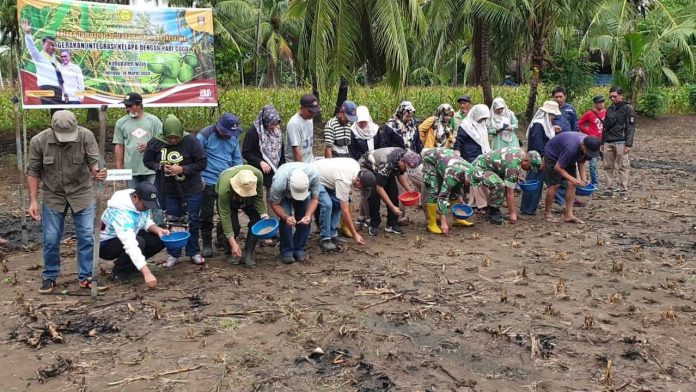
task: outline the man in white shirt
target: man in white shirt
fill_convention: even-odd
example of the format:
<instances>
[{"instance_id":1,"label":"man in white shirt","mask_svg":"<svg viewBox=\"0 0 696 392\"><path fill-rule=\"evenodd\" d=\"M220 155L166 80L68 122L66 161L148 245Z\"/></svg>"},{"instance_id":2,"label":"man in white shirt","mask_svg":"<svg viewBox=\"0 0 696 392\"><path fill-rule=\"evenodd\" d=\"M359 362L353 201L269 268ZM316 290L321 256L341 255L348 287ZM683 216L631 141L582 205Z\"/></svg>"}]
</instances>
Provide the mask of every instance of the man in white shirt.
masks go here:
<instances>
[{"instance_id":1,"label":"man in white shirt","mask_svg":"<svg viewBox=\"0 0 696 392\"><path fill-rule=\"evenodd\" d=\"M31 28L26 21L22 21L21 25L24 32L25 44L35 65L37 82L39 89L53 92L53 96L43 97L40 98L42 104L50 105L53 104L61 104L65 103L63 97L63 78L61 72L58 68L58 62L55 57L55 38L51 36L47 36L42 39L43 45L43 50L39 52L30 33Z\"/></svg>"},{"instance_id":2,"label":"man in white shirt","mask_svg":"<svg viewBox=\"0 0 696 392\"><path fill-rule=\"evenodd\" d=\"M287 142L285 145L285 154L286 162L301 162L310 163L314 161L313 148L313 115L321 109L316 97L310 94L306 94L300 99L301 108L296 114L291 117L286 126Z\"/></svg>"},{"instance_id":3,"label":"man in white shirt","mask_svg":"<svg viewBox=\"0 0 696 392\"><path fill-rule=\"evenodd\" d=\"M84 92L84 77L81 68L76 64L71 61L71 53L67 50L60 50L60 56L61 62L58 66L58 68L62 74L64 82L63 87L64 98L66 99L68 104L81 104L84 98L84 96L80 93Z\"/></svg>"}]
</instances>

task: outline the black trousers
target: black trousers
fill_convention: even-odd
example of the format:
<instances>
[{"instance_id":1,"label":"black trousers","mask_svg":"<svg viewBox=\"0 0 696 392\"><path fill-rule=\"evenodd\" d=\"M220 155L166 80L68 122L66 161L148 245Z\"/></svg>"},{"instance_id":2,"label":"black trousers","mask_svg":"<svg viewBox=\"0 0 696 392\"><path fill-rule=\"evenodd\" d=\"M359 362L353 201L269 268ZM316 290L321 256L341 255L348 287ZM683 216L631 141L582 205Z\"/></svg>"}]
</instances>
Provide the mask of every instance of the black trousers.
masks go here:
<instances>
[{"instance_id":1,"label":"black trousers","mask_svg":"<svg viewBox=\"0 0 696 392\"><path fill-rule=\"evenodd\" d=\"M114 264L113 273L130 274L136 272L137 270L130 257L125 251L122 242L116 237L101 243L99 256L103 259L108 260L115 260ZM146 259L153 256L162 250L165 247L159 237L155 234L141 230L137 233L136 238L139 247Z\"/></svg>"},{"instance_id":2,"label":"black trousers","mask_svg":"<svg viewBox=\"0 0 696 392\"><path fill-rule=\"evenodd\" d=\"M378 227L381 222L380 205L381 207L381 199L375 188L373 189L370 194L368 201L370 220L370 227ZM396 177L394 176L388 178L388 179L384 186L384 189L392 203L396 206L399 206L398 195L398 190ZM395 226L398 222L398 216L388 209L387 216L387 226Z\"/></svg>"},{"instance_id":3,"label":"black trousers","mask_svg":"<svg viewBox=\"0 0 696 392\"><path fill-rule=\"evenodd\" d=\"M239 236L241 230L241 226L239 222L239 212L240 208L249 218L247 237L252 235L251 231L251 227L255 224L261 219L260 215L257 211L253 205L249 205L241 206L232 204L230 205L231 215L231 222L233 227L233 231L235 238ZM224 240L222 243L226 254L231 254L231 248L228 241Z\"/></svg>"},{"instance_id":4,"label":"black trousers","mask_svg":"<svg viewBox=\"0 0 696 392\"><path fill-rule=\"evenodd\" d=\"M212 232L214 225L215 208L217 204L217 193L215 190L215 185L210 185L206 184L204 190L199 219L200 221L200 225L201 235L204 240L212 237ZM221 224L219 222L215 225L216 231L216 237L218 244L223 244L225 242Z\"/></svg>"}]
</instances>

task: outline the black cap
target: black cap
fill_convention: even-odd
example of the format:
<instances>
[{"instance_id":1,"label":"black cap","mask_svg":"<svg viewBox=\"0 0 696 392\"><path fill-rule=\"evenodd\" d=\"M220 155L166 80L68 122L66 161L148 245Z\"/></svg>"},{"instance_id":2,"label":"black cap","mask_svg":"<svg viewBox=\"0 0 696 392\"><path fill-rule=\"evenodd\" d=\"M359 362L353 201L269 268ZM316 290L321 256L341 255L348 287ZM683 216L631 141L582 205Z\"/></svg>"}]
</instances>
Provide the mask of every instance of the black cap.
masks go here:
<instances>
[{"instance_id":1,"label":"black cap","mask_svg":"<svg viewBox=\"0 0 696 392\"><path fill-rule=\"evenodd\" d=\"M605 99L603 95L598 95L593 98L593 103L596 103L605 102Z\"/></svg>"},{"instance_id":2,"label":"black cap","mask_svg":"<svg viewBox=\"0 0 696 392\"><path fill-rule=\"evenodd\" d=\"M319 103L317 99L314 95L310 94L305 94L307 95L303 95L300 101L301 106L304 107L308 108L311 112L315 113L321 110Z\"/></svg>"},{"instance_id":3,"label":"black cap","mask_svg":"<svg viewBox=\"0 0 696 392\"><path fill-rule=\"evenodd\" d=\"M145 181L138 183L135 189L134 193L138 195L142 200L145 206L149 209L160 209L157 196L158 196L158 190L155 185Z\"/></svg>"},{"instance_id":4,"label":"black cap","mask_svg":"<svg viewBox=\"0 0 696 392\"><path fill-rule=\"evenodd\" d=\"M457 104L458 103L466 102L471 103L471 97L468 95L462 95L464 96L460 96L457 100Z\"/></svg>"},{"instance_id":5,"label":"black cap","mask_svg":"<svg viewBox=\"0 0 696 392\"><path fill-rule=\"evenodd\" d=\"M141 95L137 93L133 92L131 92L126 95L124 99L121 103L125 105L140 105L143 103L143 99Z\"/></svg>"},{"instance_id":6,"label":"black cap","mask_svg":"<svg viewBox=\"0 0 696 392\"><path fill-rule=\"evenodd\" d=\"M586 155L591 158L598 158L600 155L599 151L602 144L601 140L595 137L588 136L583 140L583 144L587 150Z\"/></svg>"}]
</instances>

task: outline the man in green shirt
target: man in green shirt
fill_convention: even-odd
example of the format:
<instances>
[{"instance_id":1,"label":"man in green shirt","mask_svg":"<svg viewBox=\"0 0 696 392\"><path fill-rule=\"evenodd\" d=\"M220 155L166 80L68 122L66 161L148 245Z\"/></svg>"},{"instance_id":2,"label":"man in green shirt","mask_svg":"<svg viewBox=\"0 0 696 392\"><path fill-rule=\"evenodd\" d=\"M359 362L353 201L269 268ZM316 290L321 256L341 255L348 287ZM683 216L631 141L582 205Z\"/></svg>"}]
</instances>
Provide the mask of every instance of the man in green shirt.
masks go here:
<instances>
[{"instance_id":1,"label":"man in green shirt","mask_svg":"<svg viewBox=\"0 0 696 392\"><path fill-rule=\"evenodd\" d=\"M472 107L471 98L469 95L464 95L458 98L457 102L460 108L460 110L455 113L451 120L451 125L454 132L456 134L462 122L467 116Z\"/></svg>"},{"instance_id":2,"label":"man in green shirt","mask_svg":"<svg viewBox=\"0 0 696 392\"><path fill-rule=\"evenodd\" d=\"M251 233L251 227L261 219L268 219L264 196L263 173L258 169L249 165L241 165L224 170L220 175L216 187L218 199L218 211L224 234L228 241L224 245L226 253L229 254L227 261L233 264L243 264L249 268L254 268L256 264L253 258L253 253L259 238ZM240 230L238 215L240 208L249 218L248 229L243 258L239 245L236 240Z\"/></svg>"}]
</instances>

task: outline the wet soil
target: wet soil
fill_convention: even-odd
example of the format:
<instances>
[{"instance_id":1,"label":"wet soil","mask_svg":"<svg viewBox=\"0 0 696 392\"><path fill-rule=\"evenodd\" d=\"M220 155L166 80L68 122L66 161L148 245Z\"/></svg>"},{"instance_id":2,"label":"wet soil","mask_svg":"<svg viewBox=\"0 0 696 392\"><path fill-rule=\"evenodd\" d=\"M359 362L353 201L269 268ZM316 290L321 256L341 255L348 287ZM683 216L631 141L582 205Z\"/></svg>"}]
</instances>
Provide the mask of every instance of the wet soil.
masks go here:
<instances>
[{"instance_id":1,"label":"wet soil","mask_svg":"<svg viewBox=\"0 0 696 392\"><path fill-rule=\"evenodd\" d=\"M691 169L696 158L695 116L639 121L633 157L632 188L629 199L588 197L586 207L575 210L586 225L548 224L539 217L522 216L517 225L492 226L479 217L472 228L454 228L447 237L425 233L422 212L409 208L405 235L365 236L367 246L349 244L336 254L321 254L315 236L310 240L309 261L286 266L279 262L277 246L258 247L256 270L227 264L218 252L203 268L186 262L169 271L157 266L167 258L164 252L154 257L150 266L159 280L158 290L145 290L141 279L125 285L113 284L92 304L85 290L77 289L73 240L65 237L62 272L55 295L38 295L43 260L40 251L5 251L0 289L0 391L71 391L550 391L690 391L696 381L696 179ZM10 233L20 211L13 185L0 190L0 202L7 213L0 220L0 232ZM0 180L14 185L10 168L0 171ZM108 272L111 263L104 262L101 269Z\"/></svg>"}]
</instances>

